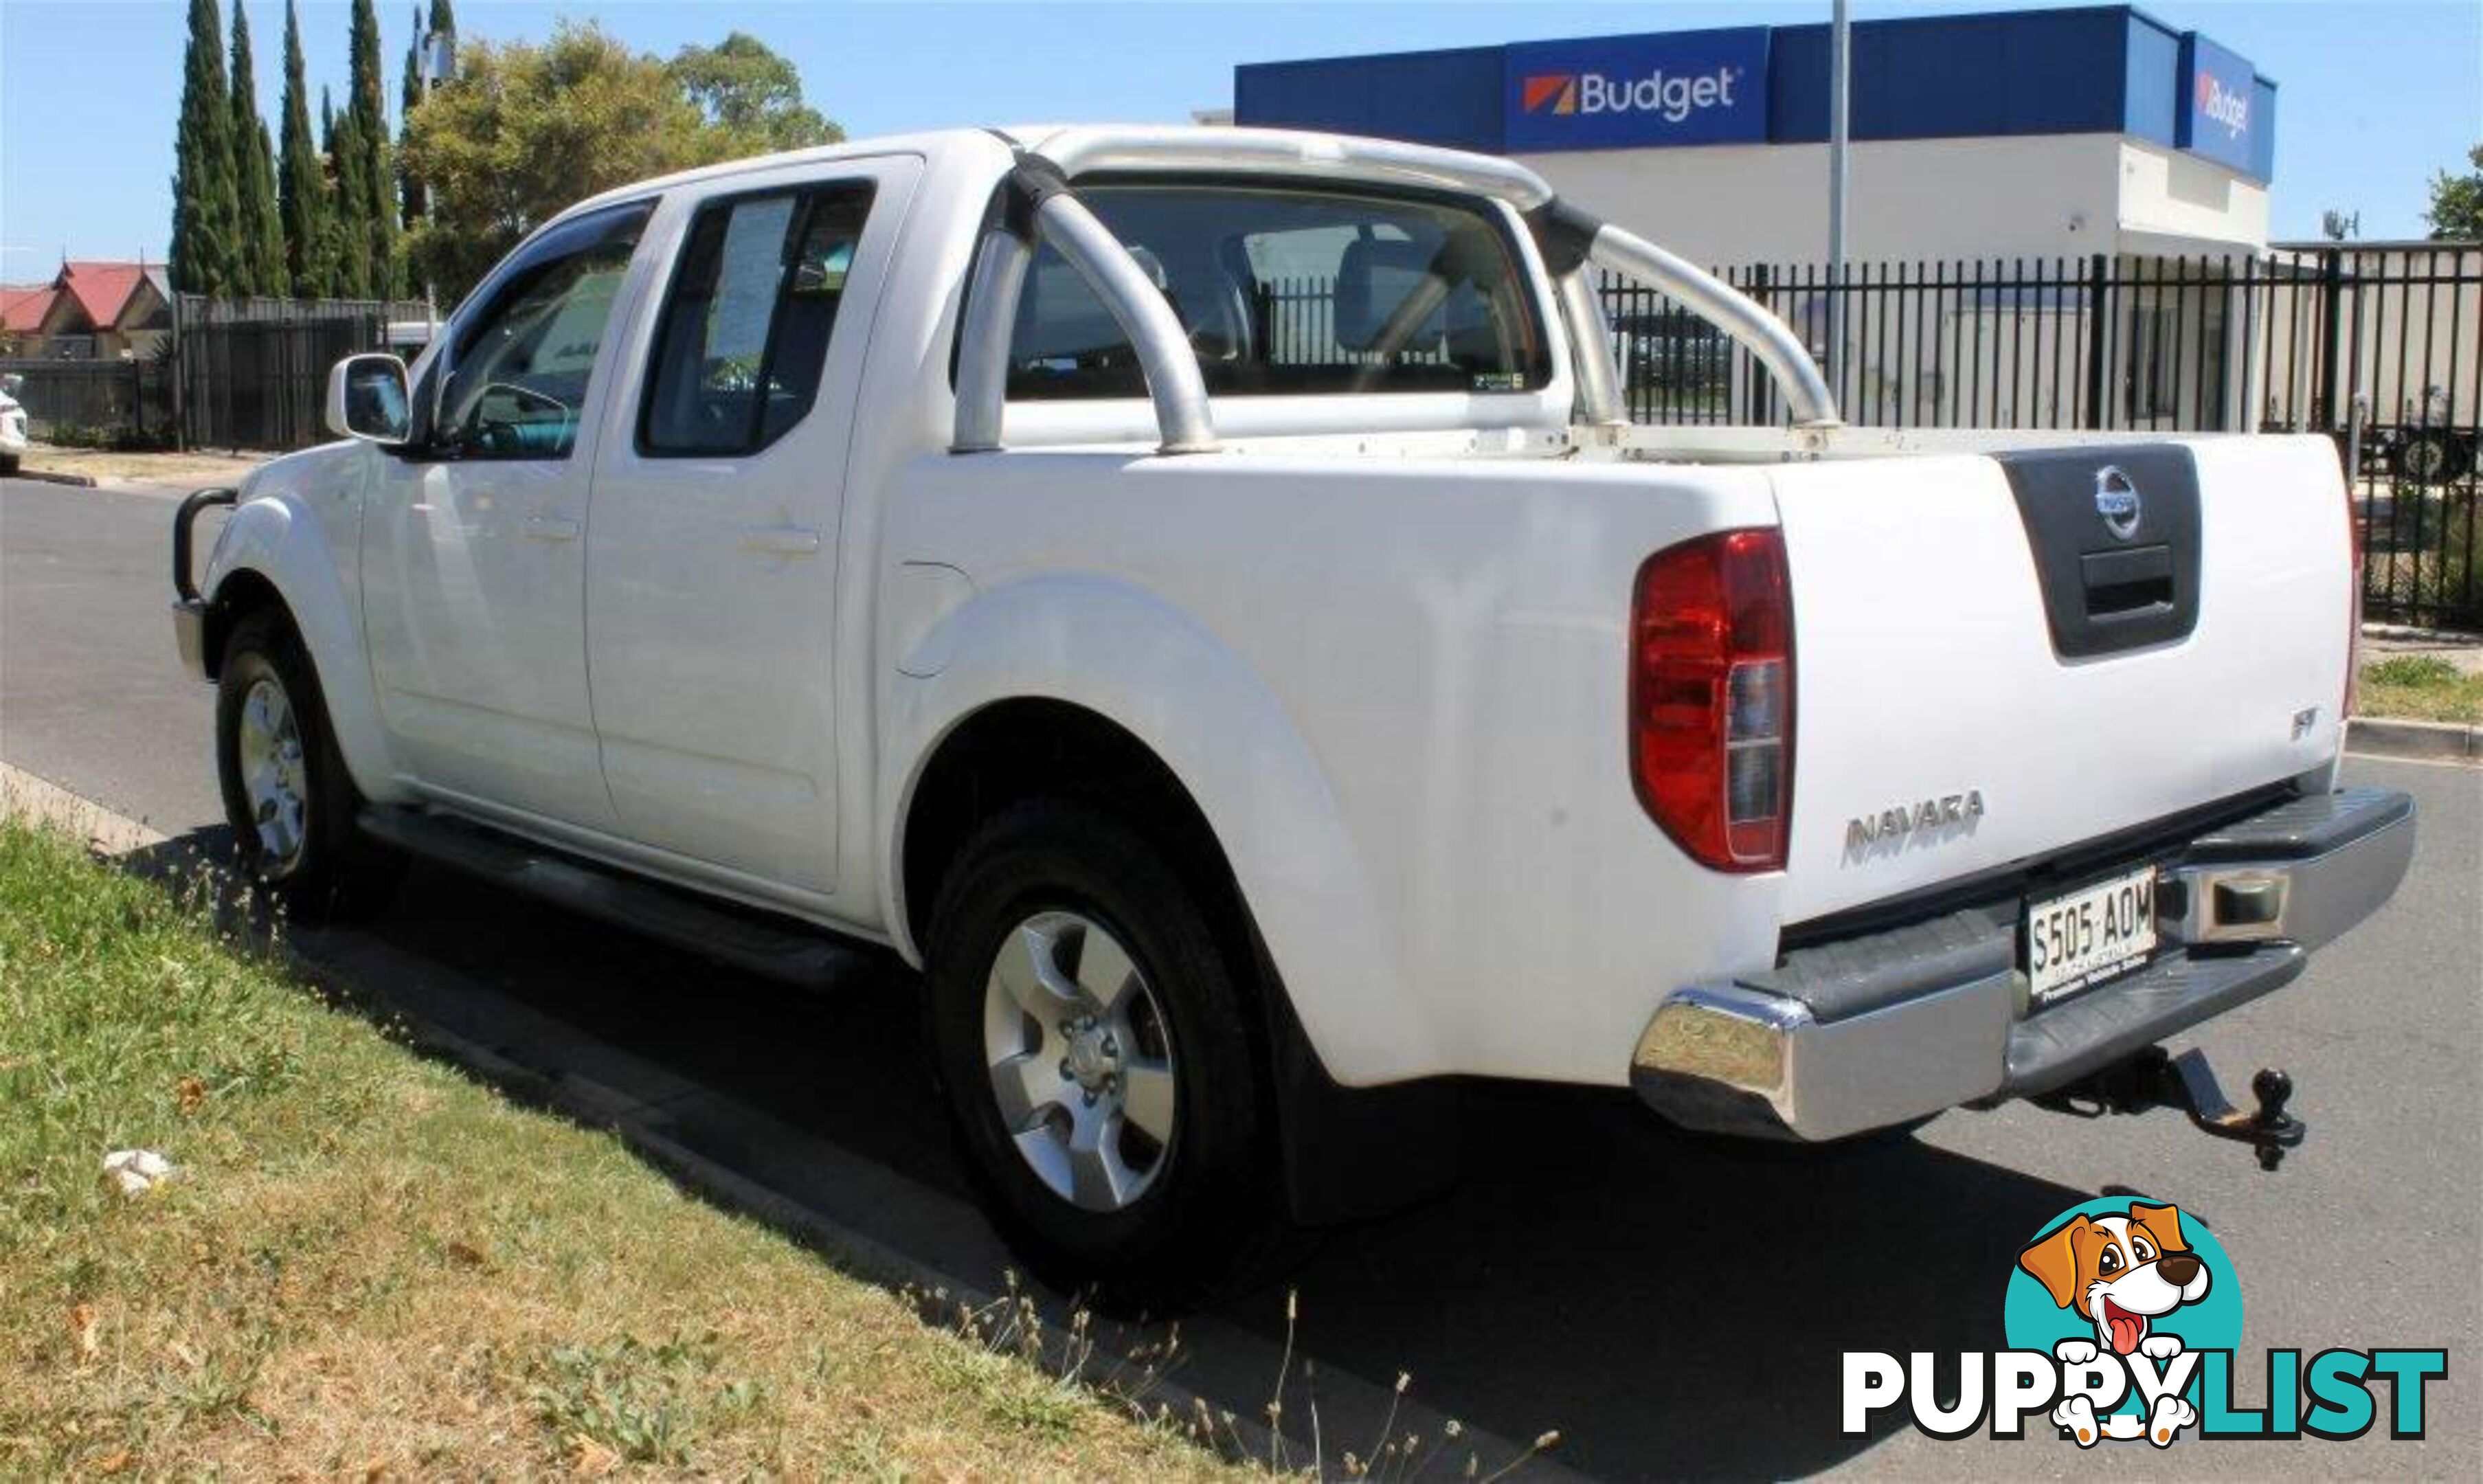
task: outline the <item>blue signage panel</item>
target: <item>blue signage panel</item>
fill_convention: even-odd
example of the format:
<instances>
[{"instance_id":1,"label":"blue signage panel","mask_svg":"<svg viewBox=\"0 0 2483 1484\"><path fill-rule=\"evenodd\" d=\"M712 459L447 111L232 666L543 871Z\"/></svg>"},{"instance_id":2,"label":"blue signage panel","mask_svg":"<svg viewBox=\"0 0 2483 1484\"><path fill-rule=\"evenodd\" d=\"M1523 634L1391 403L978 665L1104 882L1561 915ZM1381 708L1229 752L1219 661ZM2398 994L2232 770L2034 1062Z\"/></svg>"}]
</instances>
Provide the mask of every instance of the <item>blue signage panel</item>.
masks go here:
<instances>
[{"instance_id":1,"label":"blue signage panel","mask_svg":"<svg viewBox=\"0 0 2483 1484\"><path fill-rule=\"evenodd\" d=\"M2181 147L2248 174L2258 174L2256 131L2260 127L2258 89L2251 63L2193 32L2182 37L2181 95L2176 112L2176 144Z\"/></svg>"},{"instance_id":2,"label":"blue signage panel","mask_svg":"<svg viewBox=\"0 0 2483 1484\"><path fill-rule=\"evenodd\" d=\"M1721 30L1512 44L1504 49L1505 146L1511 152L1766 142L1768 132L1767 81L1771 32L1765 26Z\"/></svg>"}]
</instances>

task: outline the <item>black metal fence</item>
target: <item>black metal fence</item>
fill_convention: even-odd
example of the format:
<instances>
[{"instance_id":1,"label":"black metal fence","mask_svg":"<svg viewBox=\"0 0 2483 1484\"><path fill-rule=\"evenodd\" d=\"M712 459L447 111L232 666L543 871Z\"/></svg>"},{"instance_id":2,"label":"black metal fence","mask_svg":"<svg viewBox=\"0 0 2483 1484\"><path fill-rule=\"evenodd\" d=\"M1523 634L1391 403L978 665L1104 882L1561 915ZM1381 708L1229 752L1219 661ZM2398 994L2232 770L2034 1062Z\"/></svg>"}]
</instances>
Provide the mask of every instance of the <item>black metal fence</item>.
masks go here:
<instances>
[{"instance_id":1,"label":"black metal fence","mask_svg":"<svg viewBox=\"0 0 2483 1484\"><path fill-rule=\"evenodd\" d=\"M2364 561L2365 610L2375 620L2483 630L2483 577L2475 561L2483 436L2483 246L2429 244L2282 247L2262 256L2026 258L1854 265L1840 280L1818 265L1758 264L1721 269L1720 276L1782 317L1823 364L1839 323L1845 351L1833 373L1839 408L1850 423L1880 427L2123 431L2298 431L2322 433L2360 454L2354 486ZM1633 421L1650 424L1773 424L1785 416L1781 396L1748 353L1684 305L1646 284L1606 278L1600 288ZM1259 311L1274 360L1322 361L1354 354L1336 345L1333 279L1296 277L1267 285Z\"/></svg>"},{"instance_id":2,"label":"black metal fence","mask_svg":"<svg viewBox=\"0 0 2483 1484\"><path fill-rule=\"evenodd\" d=\"M2375 620L2483 629L2483 577L2474 564L2483 407L2483 246L2282 247L2263 257L2087 257L1854 265L1840 281L1816 265L1748 265L1722 276L1785 319L1823 363L1839 319L1845 350L1833 388L1849 422L1886 427L2171 431L2307 431L2330 434L2345 451L2361 414L2356 493L2364 550L2366 610ZM1645 285L1609 279L1602 290L1633 419L1650 424L1772 423L1784 417L1780 397L1746 353L1669 298Z\"/></svg>"},{"instance_id":3,"label":"black metal fence","mask_svg":"<svg viewBox=\"0 0 2483 1484\"><path fill-rule=\"evenodd\" d=\"M185 295L176 300L174 349L179 431L184 446L284 450L307 446L322 439L321 408L329 367L345 356L386 347L389 323L423 320L426 309L419 304L257 299L225 302Z\"/></svg>"},{"instance_id":4,"label":"black metal fence","mask_svg":"<svg viewBox=\"0 0 2483 1484\"><path fill-rule=\"evenodd\" d=\"M2162 431L2343 428L2352 397L2365 395L2380 426L2472 426L2483 367L2483 248L2428 245L2390 249L2277 250L2264 258L2110 257L1854 264L1838 281L1818 265L1750 265L1721 270L1726 280L1778 313L1826 364L1831 327L1841 313L1846 353L1834 390L1846 418L1861 425ZM1651 286L1607 279L1603 301L1631 377L1632 415L1655 423L1773 421L1782 407L1739 350Z\"/></svg>"},{"instance_id":5,"label":"black metal fence","mask_svg":"<svg viewBox=\"0 0 2483 1484\"><path fill-rule=\"evenodd\" d=\"M146 447L169 445L175 436L170 366L149 357L121 360L76 360L0 358L0 376L16 378L13 395L27 412L30 433L39 439L59 443Z\"/></svg>"}]
</instances>

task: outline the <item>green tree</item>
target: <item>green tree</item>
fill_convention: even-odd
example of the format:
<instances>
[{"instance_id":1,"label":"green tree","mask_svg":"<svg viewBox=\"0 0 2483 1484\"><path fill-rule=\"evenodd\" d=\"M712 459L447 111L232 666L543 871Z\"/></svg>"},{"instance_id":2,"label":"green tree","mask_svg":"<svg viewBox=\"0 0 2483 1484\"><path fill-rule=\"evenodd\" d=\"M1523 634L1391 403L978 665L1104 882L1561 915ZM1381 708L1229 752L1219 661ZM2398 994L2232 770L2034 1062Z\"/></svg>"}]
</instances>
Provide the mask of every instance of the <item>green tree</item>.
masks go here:
<instances>
[{"instance_id":1,"label":"green tree","mask_svg":"<svg viewBox=\"0 0 2483 1484\"><path fill-rule=\"evenodd\" d=\"M401 225L410 232L425 212L425 197L422 181L408 168L404 144L411 130L413 115L423 95L425 86L423 66L425 35L421 22L421 11L418 5L413 11L414 28L405 58L400 89L401 120L396 160L396 181L401 208Z\"/></svg>"},{"instance_id":2,"label":"green tree","mask_svg":"<svg viewBox=\"0 0 2483 1484\"><path fill-rule=\"evenodd\" d=\"M661 62L630 50L594 23L562 21L546 43L468 41L460 46L458 78L440 89L414 113L406 147L428 192L430 214L413 236L409 255L416 278L429 280L448 301L460 296L527 231L574 202L601 191L713 158L711 131Z\"/></svg>"},{"instance_id":3,"label":"green tree","mask_svg":"<svg viewBox=\"0 0 2483 1484\"><path fill-rule=\"evenodd\" d=\"M183 92L175 143L174 211L168 256L171 280L177 291L227 298L239 290L239 208L234 172L231 106L227 95L224 40L217 0L190 0Z\"/></svg>"},{"instance_id":4,"label":"green tree","mask_svg":"<svg viewBox=\"0 0 2483 1484\"><path fill-rule=\"evenodd\" d=\"M844 138L842 130L804 102L799 75L792 64L754 38L735 30L715 47L686 46L669 64L669 70L691 101L701 110L714 136L709 146L719 159L837 142Z\"/></svg>"},{"instance_id":5,"label":"green tree","mask_svg":"<svg viewBox=\"0 0 2483 1484\"><path fill-rule=\"evenodd\" d=\"M299 25L293 0L286 0L278 202L288 277L294 293L320 298L332 293L328 188L324 164L311 126Z\"/></svg>"},{"instance_id":6,"label":"green tree","mask_svg":"<svg viewBox=\"0 0 2483 1484\"><path fill-rule=\"evenodd\" d=\"M321 250L327 264L328 294L341 298L370 298L362 224L349 216L347 202L364 195L354 187L360 176L360 153L350 143L351 119L334 108L329 90L323 85L321 92L321 141L326 210Z\"/></svg>"},{"instance_id":7,"label":"green tree","mask_svg":"<svg viewBox=\"0 0 2483 1484\"><path fill-rule=\"evenodd\" d=\"M253 51L244 0L236 0L231 41L231 136L237 190L238 289L241 293L279 296L289 294L291 281L280 211L271 141L257 103Z\"/></svg>"},{"instance_id":8,"label":"green tree","mask_svg":"<svg viewBox=\"0 0 2483 1484\"><path fill-rule=\"evenodd\" d=\"M398 210L382 70L380 34L373 0L354 0L349 34L350 77L343 138L355 158L353 169L340 174L348 189L340 211L361 261L355 273L363 295L375 298L396 297L398 283Z\"/></svg>"},{"instance_id":9,"label":"green tree","mask_svg":"<svg viewBox=\"0 0 2483 1484\"><path fill-rule=\"evenodd\" d=\"M324 105L326 153L330 170L328 251L331 256L331 292L338 297L358 299L375 298L367 215L371 200L365 153L358 138L358 121L351 108L339 113Z\"/></svg>"},{"instance_id":10,"label":"green tree","mask_svg":"<svg viewBox=\"0 0 2483 1484\"><path fill-rule=\"evenodd\" d=\"M2425 214L2434 240L2474 242L2483 240L2483 145L2478 145L2469 152L2470 170L2461 175L2443 171L2436 174L2431 187L2431 203Z\"/></svg>"}]
</instances>

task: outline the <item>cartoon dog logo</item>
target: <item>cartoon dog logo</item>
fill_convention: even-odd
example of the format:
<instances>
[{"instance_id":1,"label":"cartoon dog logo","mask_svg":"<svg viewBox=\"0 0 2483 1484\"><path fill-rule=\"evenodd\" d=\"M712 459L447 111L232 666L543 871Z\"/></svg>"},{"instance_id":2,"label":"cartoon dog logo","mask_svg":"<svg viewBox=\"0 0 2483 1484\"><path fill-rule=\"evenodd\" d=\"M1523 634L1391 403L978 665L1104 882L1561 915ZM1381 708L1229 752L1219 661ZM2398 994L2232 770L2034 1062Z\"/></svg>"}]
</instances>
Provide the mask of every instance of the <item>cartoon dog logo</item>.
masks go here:
<instances>
[{"instance_id":1,"label":"cartoon dog logo","mask_svg":"<svg viewBox=\"0 0 2483 1484\"><path fill-rule=\"evenodd\" d=\"M2177 1206L2131 1204L2125 1216L2078 1214L2022 1251L2018 1266L2042 1285L2057 1307L2071 1309L2095 1325L2096 1341L2065 1340L2055 1346L2055 1357L2066 1365L2095 1362L2101 1348L2125 1358L2136 1352L2155 1362L2170 1361L2184 1349L2177 1335L2150 1333L2152 1321L2205 1297L2211 1280L2205 1263L2188 1249ZM2056 1407L2052 1419L2088 1447L2103 1436L2137 1436L2128 1418L2096 1418L2087 1398L2073 1395ZM2176 1394L2156 1398L2144 1424L2144 1435L2160 1444L2196 1420L2195 1408Z\"/></svg>"}]
</instances>

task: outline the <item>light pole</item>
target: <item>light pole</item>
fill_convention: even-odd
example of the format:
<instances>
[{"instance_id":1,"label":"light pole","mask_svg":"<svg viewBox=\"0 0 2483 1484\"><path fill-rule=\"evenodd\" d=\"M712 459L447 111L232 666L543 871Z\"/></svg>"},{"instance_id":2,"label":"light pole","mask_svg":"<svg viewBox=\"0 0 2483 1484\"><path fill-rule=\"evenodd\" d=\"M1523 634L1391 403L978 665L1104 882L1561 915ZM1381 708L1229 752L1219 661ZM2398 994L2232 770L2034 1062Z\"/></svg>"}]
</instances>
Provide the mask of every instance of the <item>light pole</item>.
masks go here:
<instances>
[{"instance_id":1,"label":"light pole","mask_svg":"<svg viewBox=\"0 0 2483 1484\"><path fill-rule=\"evenodd\" d=\"M434 31L424 34L421 44L421 63L418 71L422 99L427 101L432 89L455 76L455 40L452 33ZM424 303L426 341L439 322L435 285L426 275ZM415 100L409 99L407 105L410 111Z\"/></svg>"},{"instance_id":2,"label":"light pole","mask_svg":"<svg viewBox=\"0 0 2483 1484\"><path fill-rule=\"evenodd\" d=\"M1829 258L1830 290L1828 310L1827 380L1841 401L1845 398L1847 211L1851 40L1848 0L1832 0L1829 102Z\"/></svg>"}]
</instances>

